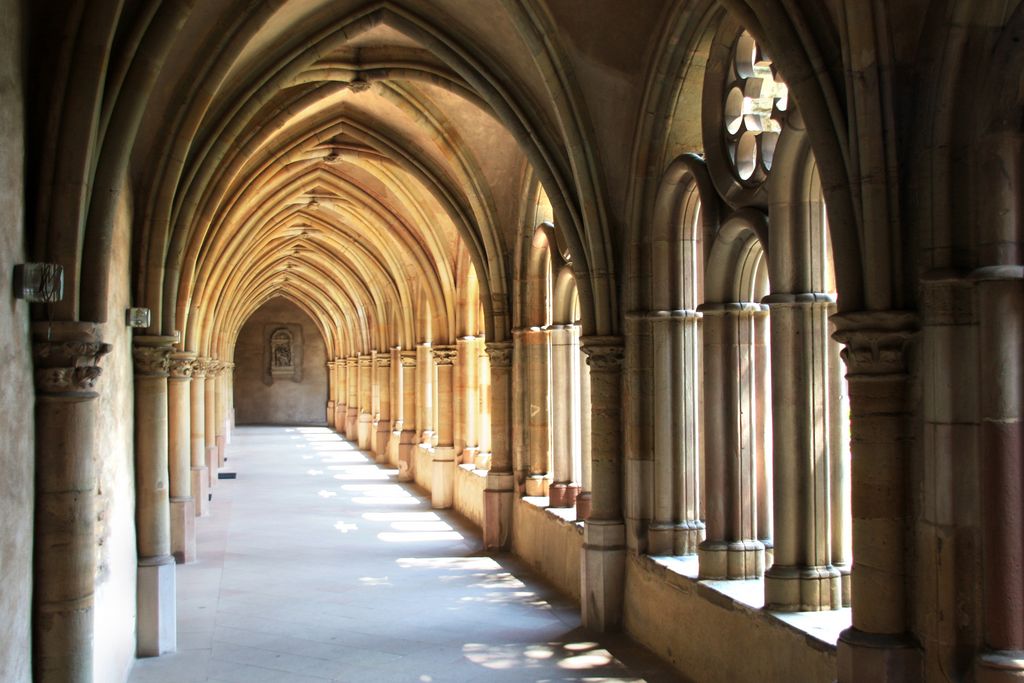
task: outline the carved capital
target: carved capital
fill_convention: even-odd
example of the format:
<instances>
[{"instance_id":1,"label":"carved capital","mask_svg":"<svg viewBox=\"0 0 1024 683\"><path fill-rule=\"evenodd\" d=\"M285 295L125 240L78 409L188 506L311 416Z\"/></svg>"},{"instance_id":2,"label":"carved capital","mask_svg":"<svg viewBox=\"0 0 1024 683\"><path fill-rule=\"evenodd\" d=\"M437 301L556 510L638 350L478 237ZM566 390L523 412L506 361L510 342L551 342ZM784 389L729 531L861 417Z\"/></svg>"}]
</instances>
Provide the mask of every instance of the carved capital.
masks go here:
<instances>
[{"instance_id":1,"label":"carved capital","mask_svg":"<svg viewBox=\"0 0 1024 683\"><path fill-rule=\"evenodd\" d=\"M191 379L194 375L194 371L197 360L194 353L172 353L169 362L169 372L171 380L186 380Z\"/></svg>"},{"instance_id":2,"label":"carved capital","mask_svg":"<svg viewBox=\"0 0 1024 683\"><path fill-rule=\"evenodd\" d=\"M102 371L98 364L101 357L111 351L112 345L101 342L59 341L37 341L33 347L35 362L35 383L38 392L48 394L79 394L94 395L95 383Z\"/></svg>"},{"instance_id":3,"label":"carved capital","mask_svg":"<svg viewBox=\"0 0 1024 683\"><path fill-rule=\"evenodd\" d=\"M417 363L417 352L414 350L404 350L400 352L400 362L402 367L407 368L415 368Z\"/></svg>"},{"instance_id":4,"label":"carved capital","mask_svg":"<svg viewBox=\"0 0 1024 683\"><path fill-rule=\"evenodd\" d=\"M368 354L364 355L360 355L357 360L357 364L359 368L368 367L372 367L372 363L373 357Z\"/></svg>"},{"instance_id":5,"label":"carved capital","mask_svg":"<svg viewBox=\"0 0 1024 683\"><path fill-rule=\"evenodd\" d=\"M918 320L914 313L906 311L866 311L832 315L831 320L836 329L832 337L845 346L842 356L847 366L848 376L902 374L906 372L906 348L918 329Z\"/></svg>"},{"instance_id":6,"label":"carved capital","mask_svg":"<svg viewBox=\"0 0 1024 683\"><path fill-rule=\"evenodd\" d=\"M512 342L506 341L501 342L489 342L485 344L485 350L492 368L510 368L512 364L514 347Z\"/></svg>"},{"instance_id":7,"label":"carved capital","mask_svg":"<svg viewBox=\"0 0 1024 683\"><path fill-rule=\"evenodd\" d=\"M624 362L624 345L621 337L613 336L592 336L581 338L582 351L587 357L587 364L593 372L620 372Z\"/></svg>"},{"instance_id":8,"label":"carved capital","mask_svg":"<svg viewBox=\"0 0 1024 683\"><path fill-rule=\"evenodd\" d=\"M136 336L133 342L133 352L134 370L136 376L160 377L166 377L169 373L170 356L173 351L174 337L146 336Z\"/></svg>"},{"instance_id":9,"label":"carved capital","mask_svg":"<svg viewBox=\"0 0 1024 683\"><path fill-rule=\"evenodd\" d=\"M390 355L384 354L378 354L377 359L377 366L380 368L391 368L391 359Z\"/></svg>"},{"instance_id":10,"label":"carved capital","mask_svg":"<svg viewBox=\"0 0 1024 683\"><path fill-rule=\"evenodd\" d=\"M203 357L197 357L193 363L192 376L193 379L205 379L209 371L210 359Z\"/></svg>"},{"instance_id":11,"label":"carved capital","mask_svg":"<svg viewBox=\"0 0 1024 683\"><path fill-rule=\"evenodd\" d=\"M457 355L457 347L449 345L438 346L432 347L432 353L435 364L440 366L451 365L454 363Z\"/></svg>"}]
</instances>

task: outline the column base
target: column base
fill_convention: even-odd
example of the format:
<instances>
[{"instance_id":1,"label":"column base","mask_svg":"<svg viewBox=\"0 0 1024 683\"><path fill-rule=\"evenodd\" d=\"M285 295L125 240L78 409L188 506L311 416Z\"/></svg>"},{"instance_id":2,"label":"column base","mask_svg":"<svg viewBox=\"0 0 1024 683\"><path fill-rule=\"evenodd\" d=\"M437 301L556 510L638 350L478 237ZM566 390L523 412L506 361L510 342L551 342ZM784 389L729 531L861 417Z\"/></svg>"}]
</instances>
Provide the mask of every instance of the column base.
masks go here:
<instances>
[{"instance_id":1,"label":"column base","mask_svg":"<svg viewBox=\"0 0 1024 683\"><path fill-rule=\"evenodd\" d=\"M433 430L425 430L420 433L418 439L418 443L423 446L430 448L432 448L434 444L434 434Z\"/></svg>"},{"instance_id":2,"label":"column base","mask_svg":"<svg viewBox=\"0 0 1024 683\"><path fill-rule=\"evenodd\" d=\"M836 570L840 573L840 592L841 606L845 608L851 607L852 601L852 588L851 567L845 564L843 565L833 565Z\"/></svg>"},{"instance_id":3,"label":"column base","mask_svg":"<svg viewBox=\"0 0 1024 683\"><path fill-rule=\"evenodd\" d=\"M866 633L851 627L842 632L837 643L838 683L857 683L870 681L872 683L892 683L923 680L921 650L910 637Z\"/></svg>"},{"instance_id":4,"label":"column base","mask_svg":"<svg viewBox=\"0 0 1024 683\"><path fill-rule=\"evenodd\" d=\"M584 627L600 632L615 631L621 627L625 572L625 525L620 521L590 521L585 524L583 554L581 560L581 614Z\"/></svg>"},{"instance_id":5,"label":"column base","mask_svg":"<svg viewBox=\"0 0 1024 683\"><path fill-rule=\"evenodd\" d=\"M356 409L350 409L345 419L345 437L350 441L357 441L358 433L357 427L359 420L359 415Z\"/></svg>"},{"instance_id":6,"label":"column base","mask_svg":"<svg viewBox=\"0 0 1024 683\"><path fill-rule=\"evenodd\" d=\"M765 548L765 567L766 573L774 564L774 545L772 539L759 539Z\"/></svg>"},{"instance_id":7,"label":"column base","mask_svg":"<svg viewBox=\"0 0 1024 683\"><path fill-rule=\"evenodd\" d=\"M549 479L544 475L529 475L525 481L525 495L532 497L543 497L548 495Z\"/></svg>"},{"instance_id":8,"label":"column base","mask_svg":"<svg viewBox=\"0 0 1024 683\"><path fill-rule=\"evenodd\" d=\"M576 503L577 517L577 521L584 521L589 519L591 513L592 503L592 494L588 491L582 491L577 497Z\"/></svg>"},{"instance_id":9,"label":"column base","mask_svg":"<svg viewBox=\"0 0 1024 683\"><path fill-rule=\"evenodd\" d=\"M486 480L486 487L484 493L484 502L483 537L485 548L494 550L505 549L510 546L511 540L512 509L514 498L514 475L510 473L489 473Z\"/></svg>"},{"instance_id":10,"label":"column base","mask_svg":"<svg viewBox=\"0 0 1024 683\"><path fill-rule=\"evenodd\" d=\"M345 429L345 422L347 410L345 404L336 404L333 419L333 423L332 427L335 432L344 434Z\"/></svg>"},{"instance_id":11,"label":"column base","mask_svg":"<svg viewBox=\"0 0 1024 683\"><path fill-rule=\"evenodd\" d=\"M765 573L763 544L756 540L730 541L706 541L701 543L697 551L699 562L699 579L717 579L738 580L760 578Z\"/></svg>"},{"instance_id":12,"label":"column base","mask_svg":"<svg viewBox=\"0 0 1024 683\"><path fill-rule=\"evenodd\" d=\"M336 409L334 401L328 401L326 408L326 419L328 428L333 430L335 427L335 423Z\"/></svg>"},{"instance_id":13,"label":"column base","mask_svg":"<svg viewBox=\"0 0 1024 683\"><path fill-rule=\"evenodd\" d=\"M32 625L33 647L32 667L35 681L92 681L93 663L94 617L94 596L90 594L82 599L35 606Z\"/></svg>"},{"instance_id":14,"label":"column base","mask_svg":"<svg viewBox=\"0 0 1024 683\"><path fill-rule=\"evenodd\" d=\"M982 653L976 661L975 672L975 683L1021 683L1024 679L1024 651L993 651Z\"/></svg>"},{"instance_id":15,"label":"column base","mask_svg":"<svg viewBox=\"0 0 1024 683\"><path fill-rule=\"evenodd\" d=\"M446 509L452 507L454 500L454 486L456 465L455 458L455 450L452 446L440 447L433 448L431 467L432 484L431 495L431 507L435 509Z\"/></svg>"},{"instance_id":16,"label":"column base","mask_svg":"<svg viewBox=\"0 0 1024 683\"><path fill-rule=\"evenodd\" d=\"M217 435L215 439L216 457L217 469L222 469L226 461L226 446L227 444L225 435Z\"/></svg>"},{"instance_id":17,"label":"column base","mask_svg":"<svg viewBox=\"0 0 1024 683\"><path fill-rule=\"evenodd\" d=\"M194 503L194 515L197 517L205 517L210 515L210 496L209 492L210 484L210 476L208 468L204 466L191 468L191 480Z\"/></svg>"},{"instance_id":18,"label":"column base","mask_svg":"<svg viewBox=\"0 0 1024 683\"><path fill-rule=\"evenodd\" d=\"M648 527L647 540L647 553L653 555L672 555L674 551L674 538L675 530L674 525L661 522L654 522Z\"/></svg>"},{"instance_id":19,"label":"column base","mask_svg":"<svg viewBox=\"0 0 1024 683\"><path fill-rule=\"evenodd\" d=\"M357 425L357 445L360 450L369 450L371 445L372 425L372 416L368 413L361 413L359 417Z\"/></svg>"},{"instance_id":20,"label":"column base","mask_svg":"<svg viewBox=\"0 0 1024 683\"><path fill-rule=\"evenodd\" d=\"M808 567L797 567L775 565L765 573L765 609L777 611L823 611L841 608L841 579L838 570L830 566Z\"/></svg>"},{"instance_id":21,"label":"column base","mask_svg":"<svg viewBox=\"0 0 1024 683\"><path fill-rule=\"evenodd\" d=\"M478 451L474 454L472 462L475 468L479 470L490 470L491 464L491 452Z\"/></svg>"},{"instance_id":22,"label":"column base","mask_svg":"<svg viewBox=\"0 0 1024 683\"><path fill-rule=\"evenodd\" d=\"M384 464L388 462L388 447L392 433L390 421L380 420L377 425L376 438L375 459L377 463Z\"/></svg>"},{"instance_id":23,"label":"column base","mask_svg":"<svg viewBox=\"0 0 1024 683\"><path fill-rule=\"evenodd\" d=\"M176 590L175 575L176 571L174 558L169 556L140 559L137 574L137 656L142 657L158 656L176 650L176 613L175 596Z\"/></svg>"},{"instance_id":24,"label":"column base","mask_svg":"<svg viewBox=\"0 0 1024 683\"><path fill-rule=\"evenodd\" d=\"M416 442L416 432L412 430L402 430L398 448L398 467L399 471L398 480L404 482L413 481L414 477L414 464L415 460L414 455L418 446Z\"/></svg>"},{"instance_id":25,"label":"column base","mask_svg":"<svg viewBox=\"0 0 1024 683\"><path fill-rule=\"evenodd\" d=\"M170 498L171 551L177 564L193 563L196 559L196 537L195 514L196 501L192 497Z\"/></svg>"},{"instance_id":26,"label":"column base","mask_svg":"<svg viewBox=\"0 0 1024 683\"><path fill-rule=\"evenodd\" d=\"M674 550L676 555L681 556L695 555L698 551L699 545L705 541L706 531L704 523L698 520L692 520L675 524L674 540Z\"/></svg>"},{"instance_id":27,"label":"column base","mask_svg":"<svg viewBox=\"0 0 1024 683\"><path fill-rule=\"evenodd\" d=\"M549 506L557 508L568 508L574 506L580 490L580 486L567 482L552 483L548 490L549 500Z\"/></svg>"}]
</instances>

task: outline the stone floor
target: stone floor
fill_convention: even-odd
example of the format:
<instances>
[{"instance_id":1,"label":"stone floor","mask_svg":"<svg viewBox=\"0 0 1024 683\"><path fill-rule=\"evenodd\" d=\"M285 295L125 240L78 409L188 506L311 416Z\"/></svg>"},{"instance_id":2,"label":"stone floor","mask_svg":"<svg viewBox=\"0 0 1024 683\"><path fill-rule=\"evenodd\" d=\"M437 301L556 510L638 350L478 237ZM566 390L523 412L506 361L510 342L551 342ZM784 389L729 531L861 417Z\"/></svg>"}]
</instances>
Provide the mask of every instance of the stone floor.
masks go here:
<instances>
[{"instance_id":1,"label":"stone floor","mask_svg":"<svg viewBox=\"0 0 1024 683\"><path fill-rule=\"evenodd\" d=\"M375 465L353 446L325 428L239 427L229 448L228 470L237 472L237 480L221 480L214 492L212 517L199 519L199 562L178 568L178 653L136 662L130 680L135 683L249 683L506 681L680 681L666 665L623 637L603 637L581 628L578 611L508 555L492 556L483 552L477 530L451 511L433 511L422 491L396 481L397 472Z\"/></svg>"}]
</instances>

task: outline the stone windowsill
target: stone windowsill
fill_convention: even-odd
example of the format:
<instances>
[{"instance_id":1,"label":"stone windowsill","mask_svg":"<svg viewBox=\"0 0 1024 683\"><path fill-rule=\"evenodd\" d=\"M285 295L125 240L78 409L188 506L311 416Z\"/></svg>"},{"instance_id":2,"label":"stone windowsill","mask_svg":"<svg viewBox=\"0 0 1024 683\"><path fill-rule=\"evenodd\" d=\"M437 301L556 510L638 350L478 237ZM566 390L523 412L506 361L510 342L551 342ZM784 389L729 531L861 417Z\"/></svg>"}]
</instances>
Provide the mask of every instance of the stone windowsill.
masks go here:
<instances>
[{"instance_id":1,"label":"stone windowsill","mask_svg":"<svg viewBox=\"0 0 1024 683\"><path fill-rule=\"evenodd\" d=\"M469 463L459 464L459 466L461 469L469 473L477 476L482 478L486 478L489 471L487 470L476 468L475 464Z\"/></svg>"},{"instance_id":2,"label":"stone windowsill","mask_svg":"<svg viewBox=\"0 0 1024 683\"><path fill-rule=\"evenodd\" d=\"M732 580L702 580L698 578L698 560L696 556L643 556L647 562L666 571L660 572L675 582L693 582L705 587L737 604L782 622L822 644L834 648L842 631L852 624L851 608L814 612L779 612L764 609L764 579Z\"/></svg>"},{"instance_id":3,"label":"stone windowsill","mask_svg":"<svg viewBox=\"0 0 1024 683\"><path fill-rule=\"evenodd\" d=\"M576 507L556 508L549 506L549 498L546 496L521 496L523 501L535 507L542 509L548 514L564 523L576 525L582 533L584 522L577 519Z\"/></svg>"}]
</instances>

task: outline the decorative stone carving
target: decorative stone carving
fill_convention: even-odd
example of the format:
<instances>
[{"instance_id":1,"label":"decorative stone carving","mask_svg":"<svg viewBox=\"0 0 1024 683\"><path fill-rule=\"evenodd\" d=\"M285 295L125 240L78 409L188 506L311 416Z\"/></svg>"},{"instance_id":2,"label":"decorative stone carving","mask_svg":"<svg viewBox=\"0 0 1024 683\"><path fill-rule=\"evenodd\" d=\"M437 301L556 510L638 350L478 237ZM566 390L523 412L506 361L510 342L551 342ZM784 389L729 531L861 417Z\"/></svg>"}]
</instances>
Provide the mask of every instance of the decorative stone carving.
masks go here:
<instances>
[{"instance_id":1,"label":"decorative stone carving","mask_svg":"<svg viewBox=\"0 0 1024 683\"><path fill-rule=\"evenodd\" d=\"M197 359L191 354L180 354L176 353L171 355L168 366L169 374L171 379L184 380L191 379L194 373L194 369Z\"/></svg>"},{"instance_id":2,"label":"decorative stone carving","mask_svg":"<svg viewBox=\"0 0 1024 683\"><path fill-rule=\"evenodd\" d=\"M86 341L37 341L33 348L35 364L35 382L38 391L49 394L66 393L92 392L96 382L102 371L98 364L101 357L111 351L112 347L109 343Z\"/></svg>"},{"instance_id":3,"label":"decorative stone carving","mask_svg":"<svg viewBox=\"0 0 1024 683\"><path fill-rule=\"evenodd\" d=\"M415 350L404 350L400 352L400 358L401 366L405 368L415 368L416 366L417 354Z\"/></svg>"},{"instance_id":4,"label":"decorative stone carving","mask_svg":"<svg viewBox=\"0 0 1024 683\"><path fill-rule=\"evenodd\" d=\"M512 364L514 344L508 340L503 342L488 342L485 346L485 350L492 368L510 368Z\"/></svg>"},{"instance_id":5,"label":"decorative stone carving","mask_svg":"<svg viewBox=\"0 0 1024 683\"><path fill-rule=\"evenodd\" d=\"M303 335L301 325L289 323L265 324L263 328L264 344L262 381L269 387L276 380L302 381L303 351Z\"/></svg>"},{"instance_id":6,"label":"decorative stone carving","mask_svg":"<svg viewBox=\"0 0 1024 683\"><path fill-rule=\"evenodd\" d=\"M906 347L918 329L918 321L915 313L904 311L868 311L833 315L830 320L837 328L832 338L845 345L842 356L847 366L848 376L861 375L901 374L906 371Z\"/></svg>"},{"instance_id":7,"label":"decorative stone carving","mask_svg":"<svg viewBox=\"0 0 1024 683\"><path fill-rule=\"evenodd\" d=\"M166 377L169 373L170 356L172 349L170 345L143 345L135 344L133 348L134 374L141 376Z\"/></svg>"},{"instance_id":8,"label":"decorative stone carving","mask_svg":"<svg viewBox=\"0 0 1024 683\"><path fill-rule=\"evenodd\" d=\"M377 368L391 368L391 359L390 355L384 354L379 353L377 357Z\"/></svg>"},{"instance_id":9,"label":"decorative stone carving","mask_svg":"<svg viewBox=\"0 0 1024 683\"><path fill-rule=\"evenodd\" d=\"M624 362L624 346L621 337L585 337L581 339L583 353L587 356L587 364L593 372L616 372L621 370Z\"/></svg>"},{"instance_id":10,"label":"decorative stone carving","mask_svg":"<svg viewBox=\"0 0 1024 683\"><path fill-rule=\"evenodd\" d=\"M205 379L209 370L210 359L208 358L200 357L195 359L193 363L192 376L195 379Z\"/></svg>"},{"instance_id":11,"label":"decorative stone carving","mask_svg":"<svg viewBox=\"0 0 1024 683\"><path fill-rule=\"evenodd\" d=\"M456 359L457 353L457 347L448 345L432 347L433 358L436 365L452 365Z\"/></svg>"}]
</instances>

